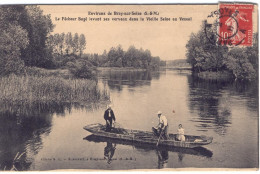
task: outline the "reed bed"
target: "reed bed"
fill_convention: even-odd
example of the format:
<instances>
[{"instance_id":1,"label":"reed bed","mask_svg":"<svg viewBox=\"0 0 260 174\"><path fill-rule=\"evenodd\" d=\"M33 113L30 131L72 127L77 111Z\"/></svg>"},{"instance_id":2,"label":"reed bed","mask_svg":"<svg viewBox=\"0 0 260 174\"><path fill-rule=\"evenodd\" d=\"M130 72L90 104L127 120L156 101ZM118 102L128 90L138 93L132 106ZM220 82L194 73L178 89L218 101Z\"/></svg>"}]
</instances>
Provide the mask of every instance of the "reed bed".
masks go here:
<instances>
[{"instance_id":1,"label":"reed bed","mask_svg":"<svg viewBox=\"0 0 260 174\"><path fill-rule=\"evenodd\" d=\"M80 79L65 79L61 77L49 76L32 76L30 75L24 76L11 75L7 77L0 77L0 101L17 102L27 102L25 103L42 102L47 103L51 102L62 103L66 102L71 103L76 103L95 102L108 99L109 97L106 91L100 91L97 86L97 82L92 80Z\"/></svg>"}]
</instances>

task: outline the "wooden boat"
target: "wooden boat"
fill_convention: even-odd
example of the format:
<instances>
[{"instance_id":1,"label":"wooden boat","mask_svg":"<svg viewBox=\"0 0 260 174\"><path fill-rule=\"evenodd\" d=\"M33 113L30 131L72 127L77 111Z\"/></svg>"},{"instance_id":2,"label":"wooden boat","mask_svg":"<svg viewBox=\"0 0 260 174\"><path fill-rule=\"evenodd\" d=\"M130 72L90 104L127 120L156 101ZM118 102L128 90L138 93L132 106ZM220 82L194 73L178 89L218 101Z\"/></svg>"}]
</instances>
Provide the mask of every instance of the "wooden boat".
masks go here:
<instances>
[{"instance_id":1,"label":"wooden boat","mask_svg":"<svg viewBox=\"0 0 260 174\"><path fill-rule=\"evenodd\" d=\"M104 125L97 123L95 124L91 124L84 127L84 129L92 133L97 136L104 137L112 138L113 139L117 139L125 141L132 141L136 143L138 143L156 145L158 141L158 137L156 136L151 132L146 131L134 130L119 128L112 128L111 132L106 132L105 129L106 129L105 125ZM211 143L213 139L212 137L200 136L185 135L185 141L177 141L176 138L176 134L169 134L169 139L165 140L162 137L160 140L159 145L167 146L172 147L180 147L191 148L198 147L209 144Z\"/></svg>"}]
</instances>

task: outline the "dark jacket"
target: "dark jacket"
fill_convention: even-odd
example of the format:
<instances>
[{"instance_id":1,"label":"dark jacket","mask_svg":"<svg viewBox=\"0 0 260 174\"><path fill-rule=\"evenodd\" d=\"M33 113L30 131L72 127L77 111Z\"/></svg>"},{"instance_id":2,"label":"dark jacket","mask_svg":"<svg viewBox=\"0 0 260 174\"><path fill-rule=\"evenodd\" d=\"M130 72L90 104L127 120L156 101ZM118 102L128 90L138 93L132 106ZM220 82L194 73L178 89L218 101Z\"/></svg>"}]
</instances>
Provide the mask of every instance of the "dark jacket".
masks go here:
<instances>
[{"instance_id":1,"label":"dark jacket","mask_svg":"<svg viewBox=\"0 0 260 174\"><path fill-rule=\"evenodd\" d=\"M106 120L110 119L109 116L109 110L107 109L104 114L104 119ZM111 109L110 113L111 111L111 117L115 122L115 116L113 110Z\"/></svg>"}]
</instances>

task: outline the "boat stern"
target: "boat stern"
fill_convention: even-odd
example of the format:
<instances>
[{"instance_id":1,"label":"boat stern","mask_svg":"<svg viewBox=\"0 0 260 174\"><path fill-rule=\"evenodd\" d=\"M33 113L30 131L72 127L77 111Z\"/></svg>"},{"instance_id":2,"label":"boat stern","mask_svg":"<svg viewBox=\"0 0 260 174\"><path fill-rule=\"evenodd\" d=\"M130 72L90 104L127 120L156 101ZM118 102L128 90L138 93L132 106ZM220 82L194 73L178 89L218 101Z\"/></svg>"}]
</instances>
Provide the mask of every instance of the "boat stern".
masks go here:
<instances>
[{"instance_id":1,"label":"boat stern","mask_svg":"<svg viewBox=\"0 0 260 174\"><path fill-rule=\"evenodd\" d=\"M91 124L83 127L83 129L84 129L92 133L94 133L98 131L103 127L104 127L102 124L98 123L93 123L95 124Z\"/></svg>"}]
</instances>

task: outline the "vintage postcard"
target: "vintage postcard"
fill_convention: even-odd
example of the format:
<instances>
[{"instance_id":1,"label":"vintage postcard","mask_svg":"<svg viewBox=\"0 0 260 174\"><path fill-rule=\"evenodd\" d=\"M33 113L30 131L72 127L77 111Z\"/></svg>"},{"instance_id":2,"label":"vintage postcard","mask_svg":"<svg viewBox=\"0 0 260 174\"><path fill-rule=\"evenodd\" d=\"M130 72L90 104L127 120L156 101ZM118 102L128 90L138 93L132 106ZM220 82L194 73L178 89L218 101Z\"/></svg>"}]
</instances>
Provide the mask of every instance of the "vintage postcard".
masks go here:
<instances>
[{"instance_id":1,"label":"vintage postcard","mask_svg":"<svg viewBox=\"0 0 260 174\"><path fill-rule=\"evenodd\" d=\"M258 5L254 3L230 3L221 2L213 4L107 4L55 5L0 5L0 171L50 171L74 169L79 170L152 170L156 169L179 170L259 170L259 99L258 20Z\"/></svg>"}]
</instances>

